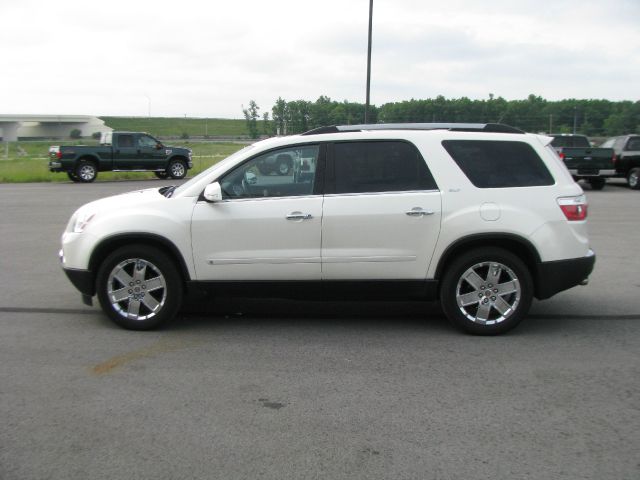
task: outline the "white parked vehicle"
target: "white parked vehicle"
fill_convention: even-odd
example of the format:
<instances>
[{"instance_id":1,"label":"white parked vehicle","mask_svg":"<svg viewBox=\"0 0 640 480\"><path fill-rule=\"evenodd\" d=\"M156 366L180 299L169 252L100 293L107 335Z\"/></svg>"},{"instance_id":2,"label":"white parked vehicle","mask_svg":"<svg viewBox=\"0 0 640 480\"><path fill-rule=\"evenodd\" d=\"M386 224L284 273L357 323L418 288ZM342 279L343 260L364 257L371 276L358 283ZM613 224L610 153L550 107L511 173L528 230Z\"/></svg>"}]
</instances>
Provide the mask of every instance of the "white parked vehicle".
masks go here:
<instances>
[{"instance_id":1,"label":"white parked vehicle","mask_svg":"<svg viewBox=\"0 0 640 480\"><path fill-rule=\"evenodd\" d=\"M122 327L142 330L156 327L174 317L187 293L197 289L211 295L344 297L440 300L445 314L458 327L475 334L499 334L516 326L526 314L534 297L543 299L587 281L596 260L587 237L587 204L584 194L550 145L551 137L529 134L500 124L381 124L321 128L301 135L269 139L245 148L178 187L155 188L102 199L83 206L74 213L62 237L61 261L65 272L89 305L96 294L104 312ZM277 158L289 160L289 168L273 170L264 166Z\"/></svg>"}]
</instances>

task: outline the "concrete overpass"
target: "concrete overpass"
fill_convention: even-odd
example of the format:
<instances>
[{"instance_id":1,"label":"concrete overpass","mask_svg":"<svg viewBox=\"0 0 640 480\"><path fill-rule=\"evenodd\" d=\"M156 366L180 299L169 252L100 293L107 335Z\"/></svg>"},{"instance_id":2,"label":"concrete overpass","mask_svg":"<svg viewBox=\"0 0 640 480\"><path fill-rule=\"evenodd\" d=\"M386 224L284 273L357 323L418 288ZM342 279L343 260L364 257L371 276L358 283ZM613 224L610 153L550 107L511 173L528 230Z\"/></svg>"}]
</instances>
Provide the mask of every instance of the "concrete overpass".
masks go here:
<instances>
[{"instance_id":1,"label":"concrete overpass","mask_svg":"<svg viewBox=\"0 0 640 480\"><path fill-rule=\"evenodd\" d=\"M8 158L9 142L13 141L46 138L65 138L70 136L72 130L79 129L82 137L89 137L96 132L108 132L113 130L106 126L102 120L94 116L50 115L14 115L0 114L0 136L5 145L3 157Z\"/></svg>"},{"instance_id":2,"label":"concrete overpass","mask_svg":"<svg viewBox=\"0 0 640 480\"><path fill-rule=\"evenodd\" d=\"M72 130L75 129L81 130L81 137L89 137L96 132L108 132L113 130L105 125L98 117L92 116L54 115L10 115L0 114L0 130L3 142L7 142L16 141L20 138L25 140L39 138L52 138L69 137Z\"/></svg>"}]
</instances>

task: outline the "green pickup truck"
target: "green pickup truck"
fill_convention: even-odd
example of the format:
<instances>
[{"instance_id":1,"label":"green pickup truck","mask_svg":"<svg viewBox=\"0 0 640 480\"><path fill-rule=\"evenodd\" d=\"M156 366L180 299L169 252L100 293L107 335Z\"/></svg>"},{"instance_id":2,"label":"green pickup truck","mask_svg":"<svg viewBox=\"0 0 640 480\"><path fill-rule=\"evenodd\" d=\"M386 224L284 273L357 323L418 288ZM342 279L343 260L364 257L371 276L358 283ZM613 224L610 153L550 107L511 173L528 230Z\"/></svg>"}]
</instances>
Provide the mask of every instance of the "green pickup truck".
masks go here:
<instances>
[{"instance_id":1,"label":"green pickup truck","mask_svg":"<svg viewBox=\"0 0 640 480\"><path fill-rule=\"evenodd\" d=\"M583 135L567 134L551 134L550 136L554 138L551 144L565 164L576 181L582 179L588 182L591 186L593 190L601 190L605 185L606 181L606 177L614 176L615 172L614 159L614 152L612 148L593 148L590 143L587 137Z\"/></svg>"},{"instance_id":2,"label":"green pickup truck","mask_svg":"<svg viewBox=\"0 0 640 480\"><path fill-rule=\"evenodd\" d=\"M188 169L192 168L192 151L187 148L166 146L147 133L133 132L109 132L102 135L99 146L50 146L49 151L49 170L53 172L66 172L69 178L74 182L90 183L95 180L99 172L106 171L153 171L158 178L165 178L169 177L180 179L185 177Z\"/></svg>"}]
</instances>

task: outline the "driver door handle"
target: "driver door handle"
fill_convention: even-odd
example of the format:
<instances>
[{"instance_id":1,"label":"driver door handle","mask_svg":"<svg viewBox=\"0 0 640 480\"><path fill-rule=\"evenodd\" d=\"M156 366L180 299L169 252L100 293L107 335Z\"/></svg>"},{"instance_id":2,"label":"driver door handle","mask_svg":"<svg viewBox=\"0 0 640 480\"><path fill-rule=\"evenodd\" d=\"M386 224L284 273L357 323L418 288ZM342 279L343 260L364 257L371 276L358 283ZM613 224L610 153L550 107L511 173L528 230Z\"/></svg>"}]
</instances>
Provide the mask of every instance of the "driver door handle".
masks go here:
<instances>
[{"instance_id":1,"label":"driver door handle","mask_svg":"<svg viewBox=\"0 0 640 480\"><path fill-rule=\"evenodd\" d=\"M300 212L296 211L294 212L289 213L291 214L286 215L286 219L289 220L308 220L313 218L311 214L307 214Z\"/></svg>"},{"instance_id":2,"label":"driver door handle","mask_svg":"<svg viewBox=\"0 0 640 480\"><path fill-rule=\"evenodd\" d=\"M406 215L416 217L433 215L436 212L429 210L425 210L419 207L415 207L410 210L405 212Z\"/></svg>"}]
</instances>

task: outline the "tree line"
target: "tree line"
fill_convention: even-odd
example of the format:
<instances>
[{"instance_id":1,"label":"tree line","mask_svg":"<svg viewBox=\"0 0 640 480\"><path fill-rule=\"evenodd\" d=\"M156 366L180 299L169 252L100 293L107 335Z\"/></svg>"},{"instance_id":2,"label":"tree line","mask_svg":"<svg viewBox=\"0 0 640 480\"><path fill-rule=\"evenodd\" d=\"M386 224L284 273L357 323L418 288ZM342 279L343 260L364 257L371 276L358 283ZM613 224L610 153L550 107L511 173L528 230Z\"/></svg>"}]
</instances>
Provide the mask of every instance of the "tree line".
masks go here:
<instances>
[{"instance_id":1,"label":"tree line","mask_svg":"<svg viewBox=\"0 0 640 480\"><path fill-rule=\"evenodd\" d=\"M490 94L488 99L474 100L464 97L451 100L441 96L432 99L416 99L388 103L378 106L371 105L369 111L369 123L437 122L494 123L504 123L533 133L578 133L593 137L603 137L634 133L640 134L640 101L615 101L592 99L570 99L551 101L532 94L523 100L507 100ZM280 96L270 110L260 116L260 108L252 99L247 109L243 109L249 135L253 138L263 135L284 135L300 133L322 126L364 123L365 104L332 100L326 96L320 96L315 102L303 100L286 101Z\"/></svg>"}]
</instances>

